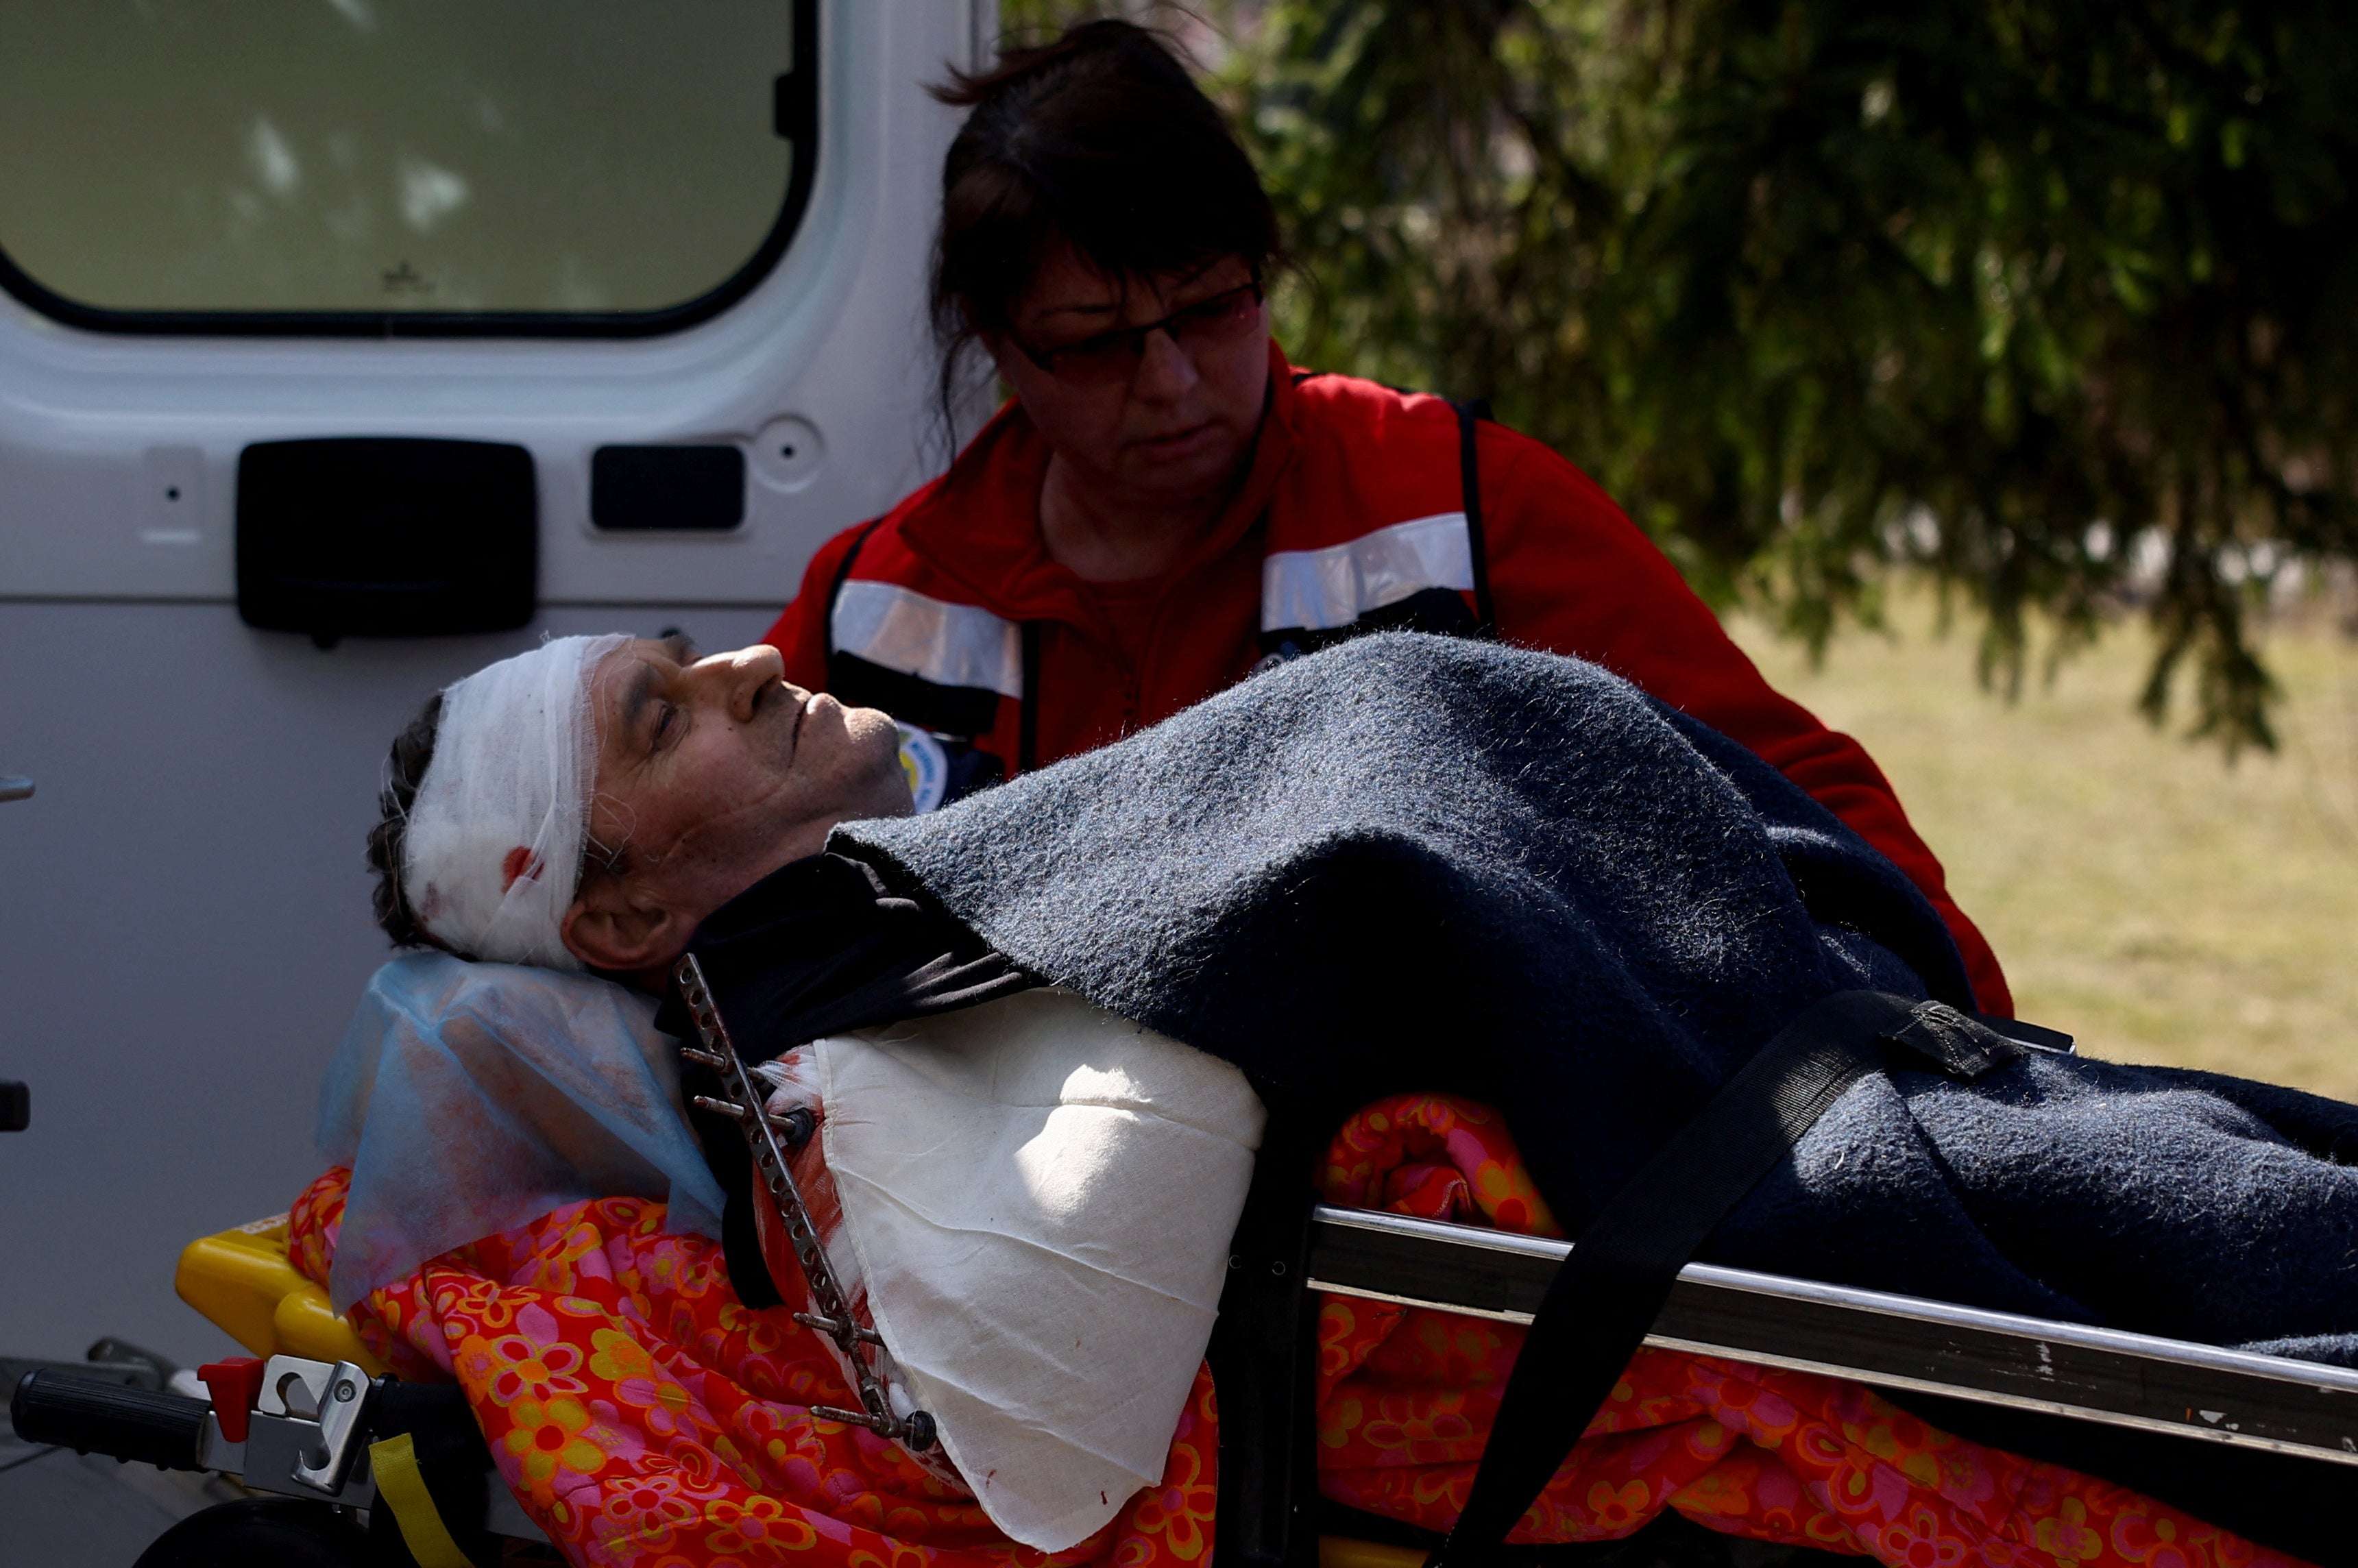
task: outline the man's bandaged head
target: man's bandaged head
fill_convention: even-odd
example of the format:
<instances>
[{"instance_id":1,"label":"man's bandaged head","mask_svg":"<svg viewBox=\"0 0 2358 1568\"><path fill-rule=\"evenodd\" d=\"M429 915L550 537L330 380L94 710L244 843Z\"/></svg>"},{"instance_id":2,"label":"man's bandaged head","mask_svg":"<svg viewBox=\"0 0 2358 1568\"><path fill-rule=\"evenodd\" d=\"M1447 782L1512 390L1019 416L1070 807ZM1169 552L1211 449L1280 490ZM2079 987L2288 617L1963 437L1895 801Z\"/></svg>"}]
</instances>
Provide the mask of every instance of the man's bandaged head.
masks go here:
<instances>
[{"instance_id":1,"label":"man's bandaged head","mask_svg":"<svg viewBox=\"0 0 2358 1568\"><path fill-rule=\"evenodd\" d=\"M562 941L562 922L576 895L585 842L588 802L596 777L597 739L590 697L591 677L605 656L631 642L625 635L562 638L487 667L445 689L431 762L409 808L401 875L402 892L420 926L451 951L479 959L572 970L583 967Z\"/></svg>"}]
</instances>

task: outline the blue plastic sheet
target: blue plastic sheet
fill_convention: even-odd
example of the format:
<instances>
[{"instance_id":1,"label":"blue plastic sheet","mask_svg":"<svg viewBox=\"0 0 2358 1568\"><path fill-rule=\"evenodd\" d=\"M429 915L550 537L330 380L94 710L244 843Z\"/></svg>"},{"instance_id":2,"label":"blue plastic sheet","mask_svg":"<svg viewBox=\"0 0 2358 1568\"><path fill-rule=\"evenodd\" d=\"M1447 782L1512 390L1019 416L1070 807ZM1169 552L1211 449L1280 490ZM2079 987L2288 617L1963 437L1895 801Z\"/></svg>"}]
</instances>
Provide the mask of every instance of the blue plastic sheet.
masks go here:
<instances>
[{"instance_id":1,"label":"blue plastic sheet","mask_svg":"<svg viewBox=\"0 0 2358 1568\"><path fill-rule=\"evenodd\" d=\"M338 1312L454 1246L524 1224L568 1203L618 1195L665 1199L669 1228L719 1237L723 1196L681 1111L676 1043L653 1026L655 1000L594 977L422 953L397 957L373 975L322 1087L318 1131L319 1152L353 1172L329 1292Z\"/></svg>"}]
</instances>

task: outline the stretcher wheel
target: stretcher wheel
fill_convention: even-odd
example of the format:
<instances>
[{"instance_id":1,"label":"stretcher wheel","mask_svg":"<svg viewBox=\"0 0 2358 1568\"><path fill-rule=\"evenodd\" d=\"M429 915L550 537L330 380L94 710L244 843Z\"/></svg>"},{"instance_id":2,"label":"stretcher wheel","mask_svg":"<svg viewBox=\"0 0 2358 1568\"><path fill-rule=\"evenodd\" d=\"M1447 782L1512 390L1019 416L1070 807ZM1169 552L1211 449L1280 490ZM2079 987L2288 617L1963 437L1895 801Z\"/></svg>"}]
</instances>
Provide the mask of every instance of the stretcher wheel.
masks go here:
<instances>
[{"instance_id":1,"label":"stretcher wheel","mask_svg":"<svg viewBox=\"0 0 2358 1568\"><path fill-rule=\"evenodd\" d=\"M363 1530L327 1503L290 1498L252 1498L217 1505L184 1519L158 1538L141 1555L133 1568L366 1568L381 1560Z\"/></svg>"}]
</instances>

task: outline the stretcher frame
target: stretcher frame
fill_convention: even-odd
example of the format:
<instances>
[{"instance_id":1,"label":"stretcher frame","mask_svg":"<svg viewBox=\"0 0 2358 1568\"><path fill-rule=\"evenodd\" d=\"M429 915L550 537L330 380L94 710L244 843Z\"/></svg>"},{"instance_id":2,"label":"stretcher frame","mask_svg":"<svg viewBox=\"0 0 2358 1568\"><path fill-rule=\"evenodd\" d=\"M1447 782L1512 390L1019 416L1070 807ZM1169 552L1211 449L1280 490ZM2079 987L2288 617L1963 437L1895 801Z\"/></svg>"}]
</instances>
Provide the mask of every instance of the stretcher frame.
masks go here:
<instances>
[{"instance_id":1,"label":"stretcher frame","mask_svg":"<svg viewBox=\"0 0 2358 1568\"><path fill-rule=\"evenodd\" d=\"M1687 1265L1645 1343L1927 1394L2358 1466L2358 1370L1712 1265ZM1570 1243L1386 1214L1320 1206L1311 1215L1306 1286L1312 1290L1528 1325Z\"/></svg>"},{"instance_id":2,"label":"stretcher frame","mask_svg":"<svg viewBox=\"0 0 2358 1568\"><path fill-rule=\"evenodd\" d=\"M1693 1263L1683 1270L1646 1344L2016 1410L2358 1466L2358 1370L1728 1268ZM1267 1253L1239 1234L1243 1317L1222 1324L1223 1332L1252 1335L1282 1363L1258 1390L1287 1405L1285 1384L1300 1381L1318 1292L1527 1325L1571 1245L1560 1241L1322 1204L1309 1208L1307 1226ZM1253 1379L1222 1395L1240 1420L1223 1422L1222 1525L1242 1563L1405 1568L1423 1553L1319 1537L1312 1476L1292 1475L1294 1444L1278 1433L1292 1422L1255 1417ZM144 1403L195 1406L202 1433L178 1467L238 1474L254 1489L366 1509L380 1490L362 1441L328 1443L332 1458L319 1465L303 1433L328 1437L329 1387L340 1379L368 1386L367 1368L278 1356L268 1364L274 1390L285 1372L301 1372L318 1415L263 1399L244 1444L226 1442L212 1411L166 1392L136 1396ZM542 1539L503 1487L492 1486L483 1518L452 1521L517 1539ZM84 1441L99 1452L124 1452L106 1440L96 1419ZM1276 1436L1275 1444L1246 1443L1230 1472L1231 1440ZM361 1420L338 1423L357 1439ZM82 1383L95 1400L107 1385Z\"/></svg>"}]
</instances>

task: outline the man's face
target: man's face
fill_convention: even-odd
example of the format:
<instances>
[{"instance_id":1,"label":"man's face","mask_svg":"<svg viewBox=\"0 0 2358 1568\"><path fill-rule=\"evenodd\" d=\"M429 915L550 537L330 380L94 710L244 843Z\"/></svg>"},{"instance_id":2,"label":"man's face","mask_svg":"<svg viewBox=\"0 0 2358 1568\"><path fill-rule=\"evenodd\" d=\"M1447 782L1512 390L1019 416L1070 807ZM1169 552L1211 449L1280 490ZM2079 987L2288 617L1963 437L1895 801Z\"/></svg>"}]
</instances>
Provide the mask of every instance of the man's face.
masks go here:
<instances>
[{"instance_id":1,"label":"man's face","mask_svg":"<svg viewBox=\"0 0 2358 1568\"><path fill-rule=\"evenodd\" d=\"M820 849L835 824L857 818L905 816L911 808L893 720L877 709L853 708L785 683L777 650L762 644L698 660L684 639L638 641L608 655L591 676L590 697L598 740L596 780L587 823L590 842L582 889L563 927L567 945L588 963L609 969L656 969L676 958L702 918L770 871Z\"/></svg>"}]
</instances>

